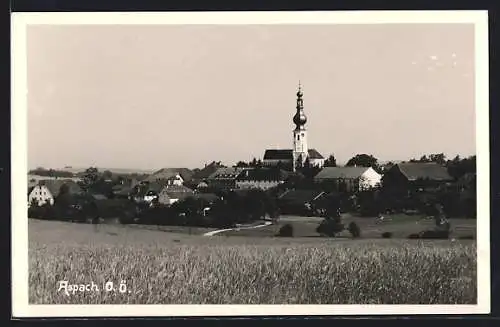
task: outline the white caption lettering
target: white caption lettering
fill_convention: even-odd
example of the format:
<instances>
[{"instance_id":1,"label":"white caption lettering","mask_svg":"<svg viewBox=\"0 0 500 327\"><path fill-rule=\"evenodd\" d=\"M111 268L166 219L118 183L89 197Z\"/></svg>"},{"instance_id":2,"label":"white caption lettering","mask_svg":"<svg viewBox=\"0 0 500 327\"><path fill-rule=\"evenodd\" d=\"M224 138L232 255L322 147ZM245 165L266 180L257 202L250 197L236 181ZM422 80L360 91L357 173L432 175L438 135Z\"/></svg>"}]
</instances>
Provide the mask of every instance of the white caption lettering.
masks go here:
<instances>
[{"instance_id":1,"label":"white caption lettering","mask_svg":"<svg viewBox=\"0 0 500 327\"><path fill-rule=\"evenodd\" d=\"M59 281L59 285L58 292L62 291L69 297L71 293L72 294L87 292L99 292L99 289L97 285L93 281L89 284L69 284L68 281Z\"/></svg>"}]
</instances>

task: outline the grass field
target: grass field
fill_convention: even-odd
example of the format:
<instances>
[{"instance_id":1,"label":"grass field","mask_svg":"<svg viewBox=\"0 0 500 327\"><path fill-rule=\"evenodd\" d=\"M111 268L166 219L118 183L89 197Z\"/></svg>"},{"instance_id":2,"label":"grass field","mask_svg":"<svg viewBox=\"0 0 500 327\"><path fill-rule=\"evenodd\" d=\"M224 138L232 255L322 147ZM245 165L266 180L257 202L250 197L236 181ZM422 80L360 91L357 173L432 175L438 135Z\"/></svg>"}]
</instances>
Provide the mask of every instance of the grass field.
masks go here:
<instances>
[{"instance_id":1,"label":"grass field","mask_svg":"<svg viewBox=\"0 0 500 327\"><path fill-rule=\"evenodd\" d=\"M343 222L346 227L351 222L355 222L360 227L362 234L361 238L374 239L378 239L382 237L382 233L387 232L391 232L394 238L407 239L410 234L417 233L426 230L431 230L435 228L435 223L433 219L426 219L422 216L409 216L402 214L392 215L387 217L386 221L381 223L377 223L375 218L369 218L353 216L348 214L343 214ZM271 237L277 234L280 228L286 224L292 224L295 237L320 237L316 230L323 218L309 217L301 217L285 216L279 219L279 225L272 225L257 229L236 230L224 232L218 235L231 236L262 237ZM451 238L461 238L467 236L471 236L475 237L476 229L476 219L451 219ZM343 233L339 233L338 237L345 238L350 238L350 234L346 229Z\"/></svg>"},{"instance_id":2,"label":"grass field","mask_svg":"<svg viewBox=\"0 0 500 327\"><path fill-rule=\"evenodd\" d=\"M29 302L39 304L189 304L207 303L219 304L367 304L476 304L476 249L474 241L428 241L393 239L367 239L357 240L308 237L288 238L258 237L200 236L205 230L197 230L193 234L116 225L92 225L34 220L29 219ZM69 296L59 289L59 281L66 281L70 284L96 284L100 291L70 292ZM127 292L112 291L106 292L103 285L111 280L117 289L121 281L126 281Z\"/></svg>"}]
</instances>

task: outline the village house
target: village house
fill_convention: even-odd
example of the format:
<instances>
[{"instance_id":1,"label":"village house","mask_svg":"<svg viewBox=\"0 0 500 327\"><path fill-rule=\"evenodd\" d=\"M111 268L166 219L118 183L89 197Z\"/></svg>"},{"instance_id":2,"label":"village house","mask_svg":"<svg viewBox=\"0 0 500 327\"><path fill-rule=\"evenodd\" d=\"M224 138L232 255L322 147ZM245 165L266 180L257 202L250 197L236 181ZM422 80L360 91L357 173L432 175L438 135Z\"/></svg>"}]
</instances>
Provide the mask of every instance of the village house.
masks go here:
<instances>
[{"instance_id":1,"label":"village house","mask_svg":"<svg viewBox=\"0 0 500 327\"><path fill-rule=\"evenodd\" d=\"M167 185L172 185L181 186L184 184L184 180L180 174L175 174L174 176L170 176L167 180Z\"/></svg>"},{"instance_id":2,"label":"village house","mask_svg":"<svg viewBox=\"0 0 500 327\"><path fill-rule=\"evenodd\" d=\"M274 187L285 182L288 177L288 173L282 169L270 168L250 168L242 172L236 179L236 189L257 189L266 190Z\"/></svg>"},{"instance_id":3,"label":"village house","mask_svg":"<svg viewBox=\"0 0 500 327\"><path fill-rule=\"evenodd\" d=\"M400 192L405 193L411 190L421 191L438 188L452 182L453 178L449 174L445 167L436 163L398 163L391 167L384 175L382 182L385 189L395 192Z\"/></svg>"},{"instance_id":4,"label":"village house","mask_svg":"<svg viewBox=\"0 0 500 327\"><path fill-rule=\"evenodd\" d=\"M40 180L37 185L33 186L30 191L28 197L28 206L31 206L32 203L35 203L40 206L46 204L54 205L56 199L61 192L63 185L68 194L73 195L77 195L82 193L82 190L79 185L75 182L71 180L57 180Z\"/></svg>"},{"instance_id":5,"label":"village house","mask_svg":"<svg viewBox=\"0 0 500 327\"><path fill-rule=\"evenodd\" d=\"M187 168L163 168L146 177L143 181L152 182L161 182L169 180L183 183L191 180L193 176L193 172Z\"/></svg>"},{"instance_id":6,"label":"village house","mask_svg":"<svg viewBox=\"0 0 500 327\"><path fill-rule=\"evenodd\" d=\"M184 199L193 195L195 193L191 189L182 185L168 184L162 188L158 196L158 202L165 205L170 205L176 202Z\"/></svg>"},{"instance_id":7,"label":"village house","mask_svg":"<svg viewBox=\"0 0 500 327\"><path fill-rule=\"evenodd\" d=\"M334 188L332 189L341 192L350 192L367 190L376 187L381 183L382 175L378 173L371 167L325 167L314 177L314 181L318 183L328 184Z\"/></svg>"},{"instance_id":8,"label":"village house","mask_svg":"<svg viewBox=\"0 0 500 327\"><path fill-rule=\"evenodd\" d=\"M307 190L291 189L293 190L288 190L278 196L277 201L281 214L305 215L309 215L313 214L315 203L323 198L326 194L326 192L319 190Z\"/></svg>"},{"instance_id":9,"label":"village house","mask_svg":"<svg viewBox=\"0 0 500 327\"><path fill-rule=\"evenodd\" d=\"M134 201L141 202L150 203L159 198L159 194L163 188L166 184L166 181L151 182L147 181L143 181L134 187L133 196Z\"/></svg>"},{"instance_id":10,"label":"village house","mask_svg":"<svg viewBox=\"0 0 500 327\"><path fill-rule=\"evenodd\" d=\"M212 174L206 179L208 186L214 188L224 190L234 190L236 187L236 181L238 177L243 172L250 168L232 167L228 167L224 168L220 168Z\"/></svg>"}]
</instances>

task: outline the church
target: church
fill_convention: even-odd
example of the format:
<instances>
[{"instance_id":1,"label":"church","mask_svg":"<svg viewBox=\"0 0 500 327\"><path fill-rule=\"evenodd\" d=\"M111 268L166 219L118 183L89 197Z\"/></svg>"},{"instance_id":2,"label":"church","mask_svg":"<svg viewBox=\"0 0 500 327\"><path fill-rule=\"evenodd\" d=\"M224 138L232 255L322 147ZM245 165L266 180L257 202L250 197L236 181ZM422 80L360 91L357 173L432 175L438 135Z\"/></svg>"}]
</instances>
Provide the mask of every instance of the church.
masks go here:
<instances>
[{"instance_id":1,"label":"church","mask_svg":"<svg viewBox=\"0 0 500 327\"><path fill-rule=\"evenodd\" d=\"M308 159L311 165L322 168L324 164L325 159L316 149L308 147L307 138L307 131L305 127L307 120L304 111L301 86L299 81L299 88L297 94L297 99L296 112L293 118L293 123L295 124L295 128L293 131L293 149L266 149L263 159L263 164L268 167L277 166L290 167L294 172L298 166L302 164Z\"/></svg>"}]
</instances>

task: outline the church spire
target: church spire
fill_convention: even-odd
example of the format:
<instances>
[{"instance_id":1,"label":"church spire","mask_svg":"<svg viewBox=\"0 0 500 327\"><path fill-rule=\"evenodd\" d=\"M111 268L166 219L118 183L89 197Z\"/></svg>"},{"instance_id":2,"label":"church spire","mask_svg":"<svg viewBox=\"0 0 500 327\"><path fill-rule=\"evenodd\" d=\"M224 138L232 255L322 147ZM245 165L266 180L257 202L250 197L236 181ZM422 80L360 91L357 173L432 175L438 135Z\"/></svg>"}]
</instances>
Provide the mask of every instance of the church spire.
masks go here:
<instances>
[{"instance_id":1,"label":"church spire","mask_svg":"<svg viewBox=\"0 0 500 327\"><path fill-rule=\"evenodd\" d=\"M293 121L296 126L296 129L305 129L304 125L307 121L307 119L304 113L303 108L303 101L302 97L303 95L302 90L302 86L299 79L298 91L296 95L297 95L296 106L296 113L293 118Z\"/></svg>"}]
</instances>

